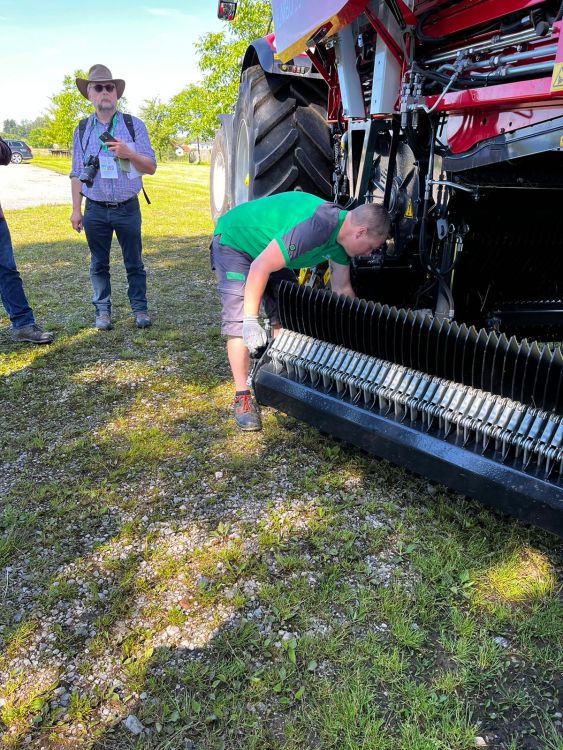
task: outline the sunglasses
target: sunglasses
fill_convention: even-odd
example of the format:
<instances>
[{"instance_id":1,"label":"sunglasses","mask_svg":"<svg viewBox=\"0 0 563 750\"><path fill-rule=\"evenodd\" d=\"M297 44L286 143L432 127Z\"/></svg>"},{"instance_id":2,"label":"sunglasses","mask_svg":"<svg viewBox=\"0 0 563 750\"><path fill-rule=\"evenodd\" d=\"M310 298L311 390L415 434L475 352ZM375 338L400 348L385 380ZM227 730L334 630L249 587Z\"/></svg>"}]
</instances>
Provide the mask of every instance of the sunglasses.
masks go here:
<instances>
[{"instance_id":1,"label":"sunglasses","mask_svg":"<svg viewBox=\"0 0 563 750\"><path fill-rule=\"evenodd\" d=\"M104 90L108 92L112 92L116 89L115 84L111 83L107 83L109 84L98 84L92 85L92 87L95 91L99 93L103 91Z\"/></svg>"}]
</instances>

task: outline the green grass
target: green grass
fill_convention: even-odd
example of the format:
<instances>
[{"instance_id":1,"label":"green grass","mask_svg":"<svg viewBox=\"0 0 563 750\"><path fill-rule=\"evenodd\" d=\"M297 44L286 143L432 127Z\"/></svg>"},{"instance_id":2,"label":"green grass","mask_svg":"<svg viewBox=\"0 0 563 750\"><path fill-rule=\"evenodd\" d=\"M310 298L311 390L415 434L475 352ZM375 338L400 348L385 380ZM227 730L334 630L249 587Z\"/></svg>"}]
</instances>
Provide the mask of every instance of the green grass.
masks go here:
<instances>
[{"instance_id":1,"label":"green grass","mask_svg":"<svg viewBox=\"0 0 563 750\"><path fill-rule=\"evenodd\" d=\"M562 556L559 541L350 449L283 415L266 409L262 434L238 434L230 418L232 386L218 325L219 306L209 262L208 168L167 163L145 182L153 205L142 207L149 301L156 325L143 332L133 327L118 246L112 252L115 328L110 334L93 331L86 240L71 230L66 205L8 212L18 264L38 320L58 333L55 345L41 349L15 344L0 331L0 396L3 407L0 456L0 748L175 750L190 741L200 750L469 750L480 735L495 749L562 750L559 704L563 666L561 587ZM119 722L132 712L147 729L135 737ZM46 158L33 163L68 173L68 160Z\"/></svg>"}]
</instances>

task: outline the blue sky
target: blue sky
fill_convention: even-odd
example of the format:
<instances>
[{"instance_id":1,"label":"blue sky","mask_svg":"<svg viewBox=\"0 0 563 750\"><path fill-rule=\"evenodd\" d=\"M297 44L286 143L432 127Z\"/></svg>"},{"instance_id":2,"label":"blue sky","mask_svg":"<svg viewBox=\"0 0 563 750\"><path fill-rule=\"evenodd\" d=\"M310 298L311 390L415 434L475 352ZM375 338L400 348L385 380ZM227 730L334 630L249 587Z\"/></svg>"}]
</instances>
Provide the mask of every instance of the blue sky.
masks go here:
<instances>
[{"instance_id":1,"label":"blue sky","mask_svg":"<svg viewBox=\"0 0 563 750\"><path fill-rule=\"evenodd\" d=\"M158 96L164 102L188 84L201 78L193 45L205 32L221 30L224 25L216 18L217 0L146 0L120 0L81 2L73 0L0 0L0 129L5 118L32 119L46 111L51 96L60 90L64 76L79 68L86 70L95 63L107 65L115 77L125 79L128 108L134 115L144 99Z\"/></svg>"}]
</instances>

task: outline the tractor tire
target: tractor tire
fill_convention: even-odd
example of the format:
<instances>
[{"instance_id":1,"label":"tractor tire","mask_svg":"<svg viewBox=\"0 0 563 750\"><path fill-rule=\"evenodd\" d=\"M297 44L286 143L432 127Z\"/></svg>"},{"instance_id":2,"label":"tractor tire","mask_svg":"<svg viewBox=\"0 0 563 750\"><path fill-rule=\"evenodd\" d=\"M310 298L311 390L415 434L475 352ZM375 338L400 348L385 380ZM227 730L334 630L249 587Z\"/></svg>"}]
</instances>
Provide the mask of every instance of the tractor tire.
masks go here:
<instances>
[{"instance_id":1,"label":"tractor tire","mask_svg":"<svg viewBox=\"0 0 563 750\"><path fill-rule=\"evenodd\" d=\"M234 154L231 164L233 205L282 192L300 190L330 200L332 193L331 175L333 154L329 128L326 123L327 89L325 83L318 80L266 74L260 66L252 66L243 72L233 121Z\"/></svg>"},{"instance_id":2,"label":"tractor tire","mask_svg":"<svg viewBox=\"0 0 563 750\"><path fill-rule=\"evenodd\" d=\"M227 146L227 142L224 127L220 126L216 133L211 153L210 164L210 205L213 222L216 223L219 217L232 207L231 195L229 187L230 183L229 156Z\"/></svg>"}]
</instances>

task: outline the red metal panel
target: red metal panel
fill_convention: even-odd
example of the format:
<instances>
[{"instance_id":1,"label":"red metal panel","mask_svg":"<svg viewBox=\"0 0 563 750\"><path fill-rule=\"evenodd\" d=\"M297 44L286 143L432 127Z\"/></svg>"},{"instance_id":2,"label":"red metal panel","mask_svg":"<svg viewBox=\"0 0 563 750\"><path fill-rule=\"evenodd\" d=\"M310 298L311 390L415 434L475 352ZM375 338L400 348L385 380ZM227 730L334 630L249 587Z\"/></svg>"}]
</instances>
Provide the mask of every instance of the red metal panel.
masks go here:
<instances>
[{"instance_id":1,"label":"red metal panel","mask_svg":"<svg viewBox=\"0 0 563 750\"><path fill-rule=\"evenodd\" d=\"M447 94L438 105L437 110L442 112L469 111L478 109L487 110L516 110L524 107L557 105L563 97L563 93L551 93L551 78L540 78L531 80L501 84L475 89L475 88ZM426 104L431 107L437 100L438 96L426 97Z\"/></svg>"},{"instance_id":2,"label":"red metal panel","mask_svg":"<svg viewBox=\"0 0 563 750\"><path fill-rule=\"evenodd\" d=\"M527 9L537 5L542 4L543 0L465 0L454 5L447 3L443 9L433 13L423 25L422 30L425 35L433 37L443 37L471 27L501 18L510 13ZM419 3L416 8L417 16L421 14L440 6L436 1Z\"/></svg>"},{"instance_id":3,"label":"red metal panel","mask_svg":"<svg viewBox=\"0 0 563 750\"><path fill-rule=\"evenodd\" d=\"M326 35L330 36L348 24L363 12L369 0L325 0L321 3L314 0L273 0L271 2L278 49L278 53L283 60L288 59L301 52L305 51L307 40L314 36L317 31L326 27Z\"/></svg>"},{"instance_id":4,"label":"red metal panel","mask_svg":"<svg viewBox=\"0 0 563 750\"><path fill-rule=\"evenodd\" d=\"M563 116L563 106L544 108L497 112L493 110L472 112L464 115L452 115L448 118L447 127L447 133L448 143L452 152L458 154L467 151L480 142L507 132L510 132L558 117Z\"/></svg>"}]
</instances>

